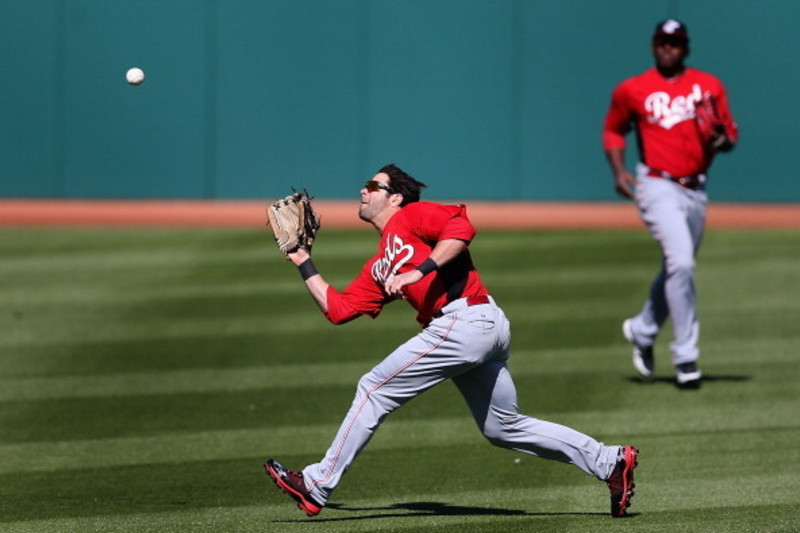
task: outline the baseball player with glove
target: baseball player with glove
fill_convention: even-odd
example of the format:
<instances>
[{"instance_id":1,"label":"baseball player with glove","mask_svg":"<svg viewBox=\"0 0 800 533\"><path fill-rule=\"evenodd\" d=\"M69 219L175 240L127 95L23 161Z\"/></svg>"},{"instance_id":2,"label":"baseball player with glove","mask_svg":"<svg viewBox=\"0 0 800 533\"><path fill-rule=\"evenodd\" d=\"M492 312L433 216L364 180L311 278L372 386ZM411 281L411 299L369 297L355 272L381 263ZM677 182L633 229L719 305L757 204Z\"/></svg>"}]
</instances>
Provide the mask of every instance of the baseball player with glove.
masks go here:
<instances>
[{"instance_id":1,"label":"baseball player with glove","mask_svg":"<svg viewBox=\"0 0 800 533\"><path fill-rule=\"evenodd\" d=\"M519 414L515 387L507 366L510 341L510 323L484 285L472 261L468 247L476 233L463 205L448 205L419 201L423 184L394 165L384 166L360 191L359 217L379 231L380 239L376 254L367 261L356 278L342 292L329 285L312 263L310 245L304 236L282 250L297 267L309 292L327 319L340 325L363 315L376 318L387 303L403 299L415 309L422 331L397 348L358 381L355 398L327 452L320 461L295 472L270 458L264 466L269 477L310 517L321 512L341 478L387 416L413 398L450 378L464 397L480 431L493 445L573 465L609 485L612 516L624 516L633 496L634 478L638 450L631 446L608 446L571 428ZM295 221L296 228L287 232L303 235L305 226L314 234L319 224L304 222L297 209L286 219ZM274 234L280 247L286 225ZM278 202L270 210L297 202L291 199ZM272 219L281 215L270 215L270 227L276 231Z\"/></svg>"},{"instance_id":2,"label":"baseball player with glove","mask_svg":"<svg viewBox=\"0 0 800 533\"><path fill-rule=\"evenodd\" d=\"M707 173L715 154L732 150L738 139L738 130L729 110L726 91L722 83L712 75L685 65L684 60L689 54L689 38L686 24L671 19L659 23L651 40L655 66L621 83L614 89L603 132L603 146L615 180L615 188L620 195L635 199L642 219L662 250L662 266L650 288L649 297L638 315L623 321L623 335L633 346L633 362L637 371L646 378L651 378L656 370L653 346L658 333L668 317L672 319L674 338L670 346L677 386L684 388L699 388L702 376L698 363L699 322L697 317L694 275L695 259L704 231L707 201ZM625 168L625 136L634 127L640 151L635 176Z\"/></svg>"}]
</instances>

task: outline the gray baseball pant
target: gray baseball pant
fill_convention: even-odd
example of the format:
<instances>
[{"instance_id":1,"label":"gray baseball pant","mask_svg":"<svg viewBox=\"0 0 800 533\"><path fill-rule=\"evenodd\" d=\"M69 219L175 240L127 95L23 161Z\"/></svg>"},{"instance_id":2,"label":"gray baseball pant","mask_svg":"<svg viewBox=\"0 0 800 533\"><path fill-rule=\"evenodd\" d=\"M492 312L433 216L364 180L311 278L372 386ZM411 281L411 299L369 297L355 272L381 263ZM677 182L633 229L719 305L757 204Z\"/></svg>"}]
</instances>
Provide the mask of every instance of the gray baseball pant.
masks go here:
<instances>
[{"instance_id":1,"label":"gray baseball pant","mask_svg":"<svg viewBox=\"0 0 800 533\"><path fill-rule=\"evenodd\" d=\"M586 435L564 426L526 416L518 412L516 390L506 364L509 355L510 325L502 310L490 298L490 303L471 306L462 298L447 305L443 310L443 316L435 319L417 335L402 345L360 379L354 401L329 449L321 462L307 466L303 471L305 483L315 501L324 505L348 468L373 435L387 415L411 399L447 379L452 379L464 397L481 432L494 445L540 457L573 464L585 472L602 480L608 479L616 463L620 447L605 445Z\"/></svg>"},{"instance_id":2,"label":"gray baseball pant","mask_svg":"<svg viewBox=\"0 0 800 533\"><path fill-rule=\"evenodd\" d=\"M699 321L697 315L696 292L694 280L695 259L703 237L707 205L707 192L702 189L694 190L685 188L667 179L647 176L647 167L640 164L637 168L636 202L642 219L653 237L660 245L662 252L662 266L651 285L649 296L640 313L632 319L631 327L636 344L650 347L668 317L672 319L673 339L670 345L673 365L698 361Z\"/></svg>"}]
</instances>

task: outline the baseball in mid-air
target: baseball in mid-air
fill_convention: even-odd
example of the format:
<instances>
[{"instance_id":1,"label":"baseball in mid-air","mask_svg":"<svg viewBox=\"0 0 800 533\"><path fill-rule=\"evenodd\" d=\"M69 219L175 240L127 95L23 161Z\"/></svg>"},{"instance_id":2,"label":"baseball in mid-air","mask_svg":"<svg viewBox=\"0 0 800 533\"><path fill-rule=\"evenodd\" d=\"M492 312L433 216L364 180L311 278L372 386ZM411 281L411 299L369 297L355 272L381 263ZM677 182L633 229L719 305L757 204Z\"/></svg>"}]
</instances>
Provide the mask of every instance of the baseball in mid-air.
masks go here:
<instances>
[{"instance_id":1,"label":"baseball in mid-air","mask_svg":"<svg viewBox=\"0 0 800 533\"><path fill-rule=\"evenodd\" d=\"M129 69L126 73L126 79L129 84L134 85L139 85L144 81L145 77L144 71L141 68L135 67Z\"/></svg>"}]
</instances>

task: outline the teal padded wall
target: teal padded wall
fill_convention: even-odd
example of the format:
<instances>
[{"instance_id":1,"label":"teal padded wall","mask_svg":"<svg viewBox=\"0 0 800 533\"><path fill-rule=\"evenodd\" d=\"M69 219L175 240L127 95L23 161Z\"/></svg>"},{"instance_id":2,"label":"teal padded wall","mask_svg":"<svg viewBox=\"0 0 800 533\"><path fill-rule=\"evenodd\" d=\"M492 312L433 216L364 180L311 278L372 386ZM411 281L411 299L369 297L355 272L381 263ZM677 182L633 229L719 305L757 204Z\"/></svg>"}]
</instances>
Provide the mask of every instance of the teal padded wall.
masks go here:
<instances>
[{"instance_id":1,"label":"teal padded wall","mask_svg":"<svg viewBox=\"0 0 800 533\"><path fill-rule=\"evenodd\" d=\"M292 186L305 187L321 198L351 198L379 166L393 161L430 185L425 196L436 199L609 200L616 198L600 144L601 125L614 84L651 66L649 38L656 21L673 15L687 22L693 41L689 63L723 78L742 134L739 148L714 162L710 194L714 200L749 202L800 201L795 143L800 103L794 94L800 74L785 61L800 52L793 26L800 17L800 3L784 0L756 2L712 0L616 0L612 2L531 0L1 0L0 5L0 162L0 197L245 199L281 196ZM142 66L148 79L138 88L124 83L125 69Z\"/></svg>"}]
</instances>

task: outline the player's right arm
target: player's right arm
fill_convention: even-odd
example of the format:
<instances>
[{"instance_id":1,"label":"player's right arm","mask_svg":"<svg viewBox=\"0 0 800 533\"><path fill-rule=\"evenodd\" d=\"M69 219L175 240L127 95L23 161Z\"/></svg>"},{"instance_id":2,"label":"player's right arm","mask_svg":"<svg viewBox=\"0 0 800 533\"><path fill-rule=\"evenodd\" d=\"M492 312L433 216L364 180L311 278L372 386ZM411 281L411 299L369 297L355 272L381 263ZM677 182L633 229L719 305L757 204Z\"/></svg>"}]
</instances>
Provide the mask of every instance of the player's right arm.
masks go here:
<instances>
[{"instance_id":1,"label":"player's right arm","mask_svg":"<svg viewBox=\"0 0 800 533\"><path fill-rule=\"evenodd\" d=\"M633 190L636 180L632 173L625 167L625 153L624 148L611 148L605 150L606 157L612 171L614 178L614 186L618 194L625 197L633 198Z\"/></svg>"},{"instance_id":2,"label":"player's right arm","mask_svg":"<svg viewBox=\"0 0 800 533\"><path fill-rule=\"evenodd\" d=\"M323 313L327 313L328 309L328 290L330 286L318 272L312 267L314 271L308 271L310 276L303 275L306 287L313 298ZM301 265L312 266L310 252L300 248L295 252L287 254L288 258L303 272Z\"/></svg>"},{"instance_id":3,"label":"player's right arm","mask_svg":"<svg viewBox=\"0 0 800 533\"><path fill-rule=\"evenodd\" d=\"M611 102L604 123L602 141L605 154L613 175L615 190L624 197L632 198L636 179L625 165L625 154L626 142L625 137L631 130L631 112L626 103L624 84L620 84L613 92Z\"/></svg>"}]
</instances>

